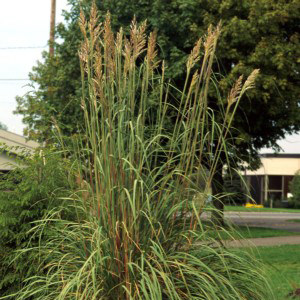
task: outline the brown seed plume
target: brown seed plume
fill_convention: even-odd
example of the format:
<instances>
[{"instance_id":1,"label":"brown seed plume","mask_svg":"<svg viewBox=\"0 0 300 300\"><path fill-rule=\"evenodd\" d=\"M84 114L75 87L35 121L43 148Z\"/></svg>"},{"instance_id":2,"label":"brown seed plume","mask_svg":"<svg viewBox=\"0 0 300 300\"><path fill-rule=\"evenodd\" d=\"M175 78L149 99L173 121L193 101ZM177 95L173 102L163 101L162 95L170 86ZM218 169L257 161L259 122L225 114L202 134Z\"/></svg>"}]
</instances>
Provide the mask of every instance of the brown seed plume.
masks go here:
<instances>
[{"instance_id":1,"label":"brown seed plume","mask_svg":"<svg viewBox=\"0 0 300 300\"><path fill-rule=\"evenodd\" d=\"M202 42L202 41L201 37L196 43L188 58L187 63L187 69L189 70L199 61L200 57L200 50Z\"/></svg>"},{"instance_id":2,"label":"brown seed plume","mask_svg":"<svg viewBox=\"0 0 300 300\"><path fill-rule=\"evenodd\" d=\"M241 92L242 86L243 75L241 75L235 83L230 92L227 99L228 105L229 107L238 100L238 98Z\"/></svg>"},{"instance_id":3,"label":"brown seed plume","mask_svg":"<svg viewBox=\"0 0 300 300\"><path fill-rule=\"evenodd\" d=\"M145 21L139 26L138 27L137 23L135 16L130 27L131 28L130 35L130 41L132 46L133 52L133 56L134 60L145 50L146 40L146 33L145 35L146 27L146 21Z\"/></svg>"},{"instance_id":4,"label":"brown seed plume","mask_svg":"<svg viewBox=\"0 0 300 300\"><path fill-rule=\"evenodd\" d=\"M151 32L148 39L147 56L147 61L148 65L152 71L155 67L156 67L158 62L155 62L156 56L157 58L156 42L157 36L157 32Z\"/></svg>"}]
</instances>

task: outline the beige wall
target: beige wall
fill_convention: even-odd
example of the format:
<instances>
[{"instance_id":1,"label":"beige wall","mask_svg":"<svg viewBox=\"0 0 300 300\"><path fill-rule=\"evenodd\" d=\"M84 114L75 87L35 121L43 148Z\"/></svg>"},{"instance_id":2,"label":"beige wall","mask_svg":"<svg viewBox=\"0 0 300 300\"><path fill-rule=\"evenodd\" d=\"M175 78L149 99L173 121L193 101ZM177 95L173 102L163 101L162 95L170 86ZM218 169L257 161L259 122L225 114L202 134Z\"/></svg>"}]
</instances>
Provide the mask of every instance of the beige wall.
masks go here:
<instances>
[{"instance_id":1,"label":"beige wall","mask_svg":"<svg viewBox=\"0 0 300 300\"><path fill-rule=\"evenodd\" d=\"M266 175L264 174L271 175L295 175L295 174L299 169L300 171L300 158L284 158L276 157L272 158L265 157L261 158L262 165L259 169L255 171L251 171L247 170L246 173L248 175Z\"/></svg>"},{"instance_id":2,"label":"beige wall","mask_svg":"<svg viewBox=\"0 0 300 300\"><path fill-rule=\"evenodd\" d=\"M11 170L16 163L14 159L3 153L0 153L0 171L4 171Z\"/></svg>"}]
</instances>

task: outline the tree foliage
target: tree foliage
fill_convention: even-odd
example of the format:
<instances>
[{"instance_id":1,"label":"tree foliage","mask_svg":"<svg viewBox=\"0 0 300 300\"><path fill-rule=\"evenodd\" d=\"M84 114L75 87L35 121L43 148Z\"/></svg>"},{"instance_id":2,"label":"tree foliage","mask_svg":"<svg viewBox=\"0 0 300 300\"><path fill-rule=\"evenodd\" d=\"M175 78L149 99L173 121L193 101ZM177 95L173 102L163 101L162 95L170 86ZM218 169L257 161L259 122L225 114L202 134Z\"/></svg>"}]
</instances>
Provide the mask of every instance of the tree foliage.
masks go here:
<instances>
[{"instance_id":1,"label":"tree foliage","mask_svg":"<svg viewBox=\"0 0 300 300\"><path fill-rule=\"evenodd\" d=\"M233 169L229 171L231 172L227 172L224 177L224 191L227 195L226 199L225 201L227 205L234 205L239 204L237 205L245 204L247 200L246 189L246 185L241 175L238 170Z\"/></svg>"},{"instance_id":2,"label":"tree foliage","mask_svg":"<svg viewBox=\"0 0 300 300\"><path fill-rule=\"evenodd\" d=\"M1 122L0 123L0 129L7 130L8 128L6 125Z\"/></svg>"},{"instance_id":3,"label":"tree foliage","mask_svg":"<svg viewBox=\"0 0 300 300\"><path fill-rule=\"evenodd\" d=\"M250 92L241 104L233 124L236 129L234 146L231 151L234 154L239 153L246 160L257 155L257 150L263 147L276 145L276 140L289 133L300 129L299 96L300 89L299 78L300 66L299 62L300 52L299 41L300 33L300 3L296 0L285 1L263 0L246 1L228 0L219 1L183 0L161 1L137 0L129 3L115 0L96 1L103 18L108 9L111 13L113 29L123 25L126 33L133 15L139 20L148 20L148 30L157 30L160 49L159 54L161 59L165 59L169 67L166 75L174 80L177 85L181 85L184 77L186 58L198 36L204 34L209 24L216 24L222 19L222 32L217 53L219 73L214 76L220 83L222 93L226 94L234 81L241 75L248 76L253 68L260 68L260 75L257 81L257 89ZM66 25L61 24L57 25L57 37L62 38L62 43L56 45L56 53L54 58L50 59L48 53L44 53L44 62L38 64L30 75L31 80L39 86L32 94L18 98L17 113L22 114L27 127L26 135L42 140L49 137L49 131L53 123L53 118L61 125L64 133L70 135L79 129L83 120L80 105L80 77L77 49L81 39L78 26L79 6L78 1L70 0L71 12L65 13ZM222 111L215 95L212 91L210 106L217 111ZM82 8L87 11L92 1L81 1Z\"/></svg>"}]
</instances>

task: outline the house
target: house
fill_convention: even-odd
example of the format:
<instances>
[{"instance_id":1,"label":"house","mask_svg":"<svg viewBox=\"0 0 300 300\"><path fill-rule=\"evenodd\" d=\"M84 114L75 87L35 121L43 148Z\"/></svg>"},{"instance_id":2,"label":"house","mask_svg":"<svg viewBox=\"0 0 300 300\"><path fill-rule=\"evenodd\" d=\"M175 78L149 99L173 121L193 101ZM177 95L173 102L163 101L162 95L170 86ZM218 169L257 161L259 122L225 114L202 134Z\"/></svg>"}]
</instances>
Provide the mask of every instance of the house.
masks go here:
<instances>
[{"instance_id":1,"label":"house","mask_svg":"<svg viewBox=\"0 0 300 300\"><path fill-rule=\"evenodd\" d=\"M33 141L27 141L24 137L14 133L4 130L0 129L0 172L7 172L13 168L13 165L17 164L16 163L16 158L21 155L23 150L25 149L27 151L32 151L39 146L39 144ZM9 153L9 155L8 156L8 151L4 148L8 146L9 147L13 147Z\"/></svg>"},{"instance_id":2,"label":"house","mask_svg":"<svg viewBox=\"0 0 300 300\"><path fill-rule=\"evenodd\" d=\"M282 153L278 154L261 154L261 167L253 172L249 170L245 171L245 175L247 183L248 183L249 191L253 199L259 204L264 204L268 201L272 200L274 201L278 200L282 201L288 198L289 189L289 185L297 171L300 171L300 154L289 154Z\"/></svg>"}]
</instances>

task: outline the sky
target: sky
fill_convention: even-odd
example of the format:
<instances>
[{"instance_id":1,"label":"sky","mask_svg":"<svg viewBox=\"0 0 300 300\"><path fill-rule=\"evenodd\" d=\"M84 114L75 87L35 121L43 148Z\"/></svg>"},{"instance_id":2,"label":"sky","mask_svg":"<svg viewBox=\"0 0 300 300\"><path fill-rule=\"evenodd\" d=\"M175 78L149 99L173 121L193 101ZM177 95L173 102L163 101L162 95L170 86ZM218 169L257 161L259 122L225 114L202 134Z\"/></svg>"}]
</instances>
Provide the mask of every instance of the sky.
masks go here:
<instances>
[{"instance_id":1,"label":"sky","mask_svg":"<svg viewBox=\"0 0 300 300\"><path fill-rule=\"evenodd\" d=\"M6 125L9 131L19 134L22 134L24 126L21 116L12 114L16 107L15 97L24 95L33 89L28 86L29 80L23 80L28 78L28 74L37 61L42 59L41 55L42 51L46 50L50 32L50 18L51 0L10 0L8 1L1 1L0 20L0 122ZM67 0L56 0L56 23L63 21L62 10L68 10ZM31 47L39 47L37 48L29 48Z\"/></svg>"},{"instance_id":2,"label":"sky","mask_svg":"<svg viewBox=\"0 0 300 300\"><path fill-rule=\"evenodd\" d=\"M21 135L25 126L22 122L22 116L13 114L16 107L15 97L24 95L33 89L28 86L29 80L23 80L28 78L28 74L32 68L41 58L41 52L48 49L47 43L49 38L50 26L50 14L51 0L11 0L7 1L2 1L0 13L0 121L7 126L10 131ZM300 153L300 134L289 135L283 140L277 142L283 148L283 152L290 153ZM56 0L56 23L63 21L62 10L68 10L67 0ZM273 152L273 149L262 149L261 153L268 153Z\"/></svg>"}]
</instances>

